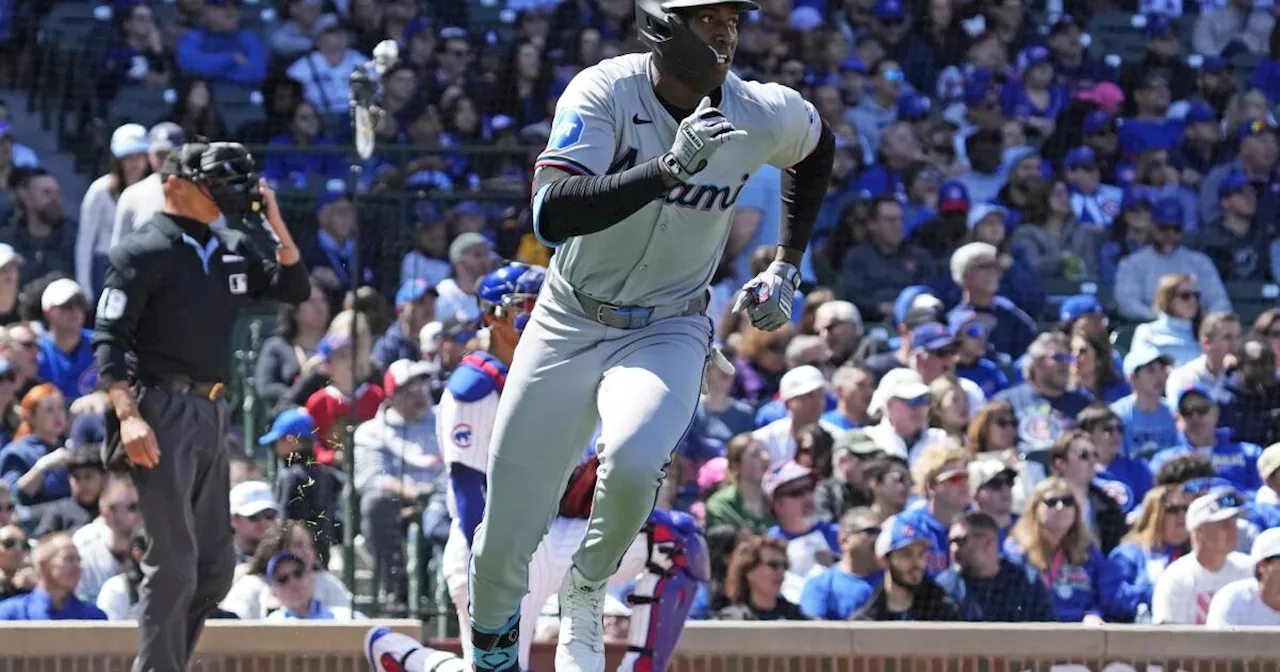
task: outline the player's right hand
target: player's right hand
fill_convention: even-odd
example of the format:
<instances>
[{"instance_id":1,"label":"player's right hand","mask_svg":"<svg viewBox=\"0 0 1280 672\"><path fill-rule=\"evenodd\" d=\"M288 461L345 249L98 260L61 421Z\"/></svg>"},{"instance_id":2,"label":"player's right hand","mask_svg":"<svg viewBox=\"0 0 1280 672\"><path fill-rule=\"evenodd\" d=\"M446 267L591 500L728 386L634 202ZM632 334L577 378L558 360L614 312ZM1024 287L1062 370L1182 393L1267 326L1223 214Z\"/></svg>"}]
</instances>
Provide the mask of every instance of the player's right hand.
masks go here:
<instances>
[{"instance_id":1,"label":"player's right hand","mask_svg":"<svg viewBox=\"0 0 1280 672\"><path fill-rule=\"evenodd\" d=\"M694 112L680 122L671 150L661 157L660 162L666 172L677 180L684 182L705 168L712 154L724 144L747 135L746 131L739 130L716 108L711 106L710 97L704 97Z\"/></svg>"},{"instance_id":2,"label":"player's right hand","mask_svg":"<svg viewBox=\"0 0 1280 672\"><path fill-rule=\"evenodd\" d=\"M127 457L133 465L146 468L152 468L158 465L160 457L157 440L152 429L146 421L139 416L132 416L120 421L120 435Z\"/></svg>"}]
</instances>

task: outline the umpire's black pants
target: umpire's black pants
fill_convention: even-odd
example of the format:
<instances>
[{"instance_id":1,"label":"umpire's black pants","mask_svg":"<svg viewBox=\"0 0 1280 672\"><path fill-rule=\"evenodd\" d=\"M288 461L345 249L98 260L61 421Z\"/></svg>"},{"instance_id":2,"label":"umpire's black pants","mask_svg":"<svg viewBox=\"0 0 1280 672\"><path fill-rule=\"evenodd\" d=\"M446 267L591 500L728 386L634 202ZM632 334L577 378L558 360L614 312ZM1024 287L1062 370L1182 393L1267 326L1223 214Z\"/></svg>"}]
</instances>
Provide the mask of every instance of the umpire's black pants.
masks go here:
<instances>
[{"instance_id":1,"label":"umpire's black pants","mask_svg":"<svg viewBox=\"0 0 1280 672\"><path fill-rule=\"evenodd\" d=\"M137 407L156 435L160 453L159 465L151 469L133 467L132 474L138 491L140 511L145 525L148 547L141 564L144 579L140 587L139 649L132 672L180 672L186 668L206 618L212 613L229 590L234 576L235 560L229 508L229 463L224 442L228 412L225 403L156 387L144 387Z\"/></svg>"}]
</instances>

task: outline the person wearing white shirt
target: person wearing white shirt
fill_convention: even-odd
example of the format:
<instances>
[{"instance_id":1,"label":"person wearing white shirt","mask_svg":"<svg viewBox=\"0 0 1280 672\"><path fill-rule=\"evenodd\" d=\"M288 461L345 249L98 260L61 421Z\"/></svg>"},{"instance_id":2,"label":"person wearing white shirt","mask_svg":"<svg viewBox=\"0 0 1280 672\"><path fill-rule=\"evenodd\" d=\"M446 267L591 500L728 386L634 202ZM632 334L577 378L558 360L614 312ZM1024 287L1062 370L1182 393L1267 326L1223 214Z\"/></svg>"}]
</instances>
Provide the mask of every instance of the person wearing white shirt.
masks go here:
<instances>
[{"instance_id":1,"label":"person wearing white shirt","mask_svg":"<svg viewBox=\"0 0 1280 672\"><path fill-rule=\"evenodd\" d=\"M348 113L350 92L349 78L358 66L370 62L368 57L350 47L350 37L345 26L334 15L325 15L316 21L315 50L294 62L285 72L288 77L302 84L305 98L325 116Z\"/></svg>"},{"instance_id":2,"label":"person wearing white shirt","mask_svg":"<svg viewBox=\"0 0 1280 672\"><path fill-rule=\"evenodd\" d=\"M1221 589L1212 599L1206 623L1209 628L1222 629L1253 626L1272 627L1280 626L1280 528L1273 528L1260 534L1255 541L1250 555L1254 563L1254 578L1243 579L1232 583Z\"/></svg>"},{"instance_id":3,"label":"person wearing white shirt","mask_svg":"<svg viewBox=\"0 0 1280 672\"><path fill-rule=\"evenodd\" d=\"M107 616L109 620L137 620L142 612L142 606L139 600L139 590L143 577L140 564L147 547L146 537L144 528L139 526L134 532L129 541L129 554L123 561L121 570L104 583L97 595L96 604Z\"/></svg>"},{"instance_id":4,"label":"person wearing white shirt","mask_svg":"<svg viewBox=\"0 0 1280 672\"><path fill-rule=\"evenodd\" d=\"M128 558L134 533L143 523L138 507L138 494L132 481L122 477L112 477L104 488L99 500L101 533L72 537L81 557L81 579L76 592L78 597L87 602L94 603L107 580L120 572L124 560Z\"/></svg>"},{"instance_id":5,"label":"person wearing white shirt","mask_svg":"<svg viewBox=\"0 0 1280 672\"><path fill-rule=\"evenodd\" d=\"M269 581L270 595L280 603L281 608L267 615L265 621L312 620L349 621L366 619L361 613L339 605L327 605L316 597L316 571L289 550L282 550L271 557L267 564L266 576Z\"/></svg>"},{"instance_id":6,"label":"person wearing white shirt","mask_svg":"<svg viewBox=\"0 0 1280 672\"><path fill-rule=\"evenodd\" d=\"M1166 384L1166 396L1171 407L1176 407L1177 394L1196 385L1200 385L1212 391L1220 387L1225 377L1228 357L1236 351L1242 333L1238 315L1227 312L1216 312L1206 315L1200 324L1198 336L1199 343L1204 354L1172 370L1169 374Z\"/></svg>"},{"instance_id":7,"label":"person wearing white shirt","mask_svg":"<svg viewBox=\"0 0 1280 672\"><path fill-rule=\"evenodd\" d=\"M881 415L881 421L867 430L867 434L885 453L907 460L913 464L915 459L924 448L936 442L946 440L946 432L940 429L928 427L927 419L931 398L929 388L914 369L892 369L883 376L868 407L868 413L873 416Z\"/></svg>"},{"instance_id":8,"label":"person wearing white shirt","mask_svg":"<svg viewBox=\"0 0 1280 672\"><path fill-rule=\"evenodd\" d=\"M1280 442L1270 446L1262 452L1257 462L1258 471L1264 485L1257 490L1254 497L1255 504L1280 505L1280 463Z\"/></svg>"},{"instance_id":9,"label":"person wearing white shirt","mask_svg":"<svg viewBox=\"0 0 1280 672\"><path fill-rule=\"evenodd\" d=\"M1171 563L1161 574L1154 587L1152 601L1152 623L1159 624L1200 625L1206 623L1210 605L1216 593L1232 582L1251 577L1254 564L1248 555L1235 551L1239 542L1238 519L1245 502L1233 488L1217 488L1190 503L1186 516L1186 525L1191 536L1192 552Z\"/></svg>"},{"instance_id":10,"label":"person wearing white shirt","mask_svg":"<svg viewBox=\"0 0 1280 672\"><path fill-rule=\"evenodd\" d=\"M89 297L96 297L105 277L107 255L111 246L118 199L126 188L144 179L147 169L146 154L148 150L147 129L141 125L131 123L120 126L113 132L110 145L111 159L109 171L90 184L81 202L80 217L75 249L76 279Z\"/></svg>"},{"instance_id":11,"label":"person wearing white shirt","mask_svg":"<svg viewBox=\"0 0 1280 672\"><path fill-rule=\"evenodd\" d=\"M816 423L835 438L841 431L836 425L820 418L825 409L827 382L820 369L810 365L803 365L790 370L780 380L780 396L787 409L787 415L754 431L753 437L766 445L770 453L770 463L776 463L794 459L797 449L796 437L803 428Z\"/></svg>"},{"instance_id":12,"label":"person wearing white shirt","mask_svg":"<svg viewBox=\"0 0 1280 672\"><path fill-rule=\"evenodd\" d=\"M449 248L449 257L455 276L446 279L436 286L437 293L436 314L443 317L462 313L466 320L479 320L481 315L475 292L478 282L494 268L490 243L482 234L471 232L464 232L455 238Z\"/></svg>"}]
</instances>

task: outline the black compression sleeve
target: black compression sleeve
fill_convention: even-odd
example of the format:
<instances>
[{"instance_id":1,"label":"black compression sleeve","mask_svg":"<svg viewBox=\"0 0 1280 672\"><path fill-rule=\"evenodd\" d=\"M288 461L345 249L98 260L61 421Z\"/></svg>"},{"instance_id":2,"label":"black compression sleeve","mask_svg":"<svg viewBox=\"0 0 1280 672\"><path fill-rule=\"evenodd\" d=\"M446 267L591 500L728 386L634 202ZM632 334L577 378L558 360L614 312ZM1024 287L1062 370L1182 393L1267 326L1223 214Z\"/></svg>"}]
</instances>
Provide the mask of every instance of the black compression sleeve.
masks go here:
<instances>
[{"instance_id":1,"label":"black compression sleeve","mask_svg":"<svg viewBox=\"0 0 1280 672\"><path fill-rule=\"evenodd\" d=\"M782 247L804 250L808 244L829 183L835 151L835 139L827 125L823 121L818 143L812 152L803 160L783 173L781 190L784 215L781 222L780 243Z\"/></svg>"},{"instance_id":2,"label":"black compression sleeve","mask_svg":"<svg viewBox=\"0 0 1280 672\"><path fill-rule=\"evenodd\" d=\"M656 158L618 173L596 176L565 175L557 170L541 169L535 177L533 209L535 231L547 243L558 244L573 236L579 236L602 231L620 222L654 200L661 197L668 188L664 181L664 173Z\"/></svg>"}]
</instances>

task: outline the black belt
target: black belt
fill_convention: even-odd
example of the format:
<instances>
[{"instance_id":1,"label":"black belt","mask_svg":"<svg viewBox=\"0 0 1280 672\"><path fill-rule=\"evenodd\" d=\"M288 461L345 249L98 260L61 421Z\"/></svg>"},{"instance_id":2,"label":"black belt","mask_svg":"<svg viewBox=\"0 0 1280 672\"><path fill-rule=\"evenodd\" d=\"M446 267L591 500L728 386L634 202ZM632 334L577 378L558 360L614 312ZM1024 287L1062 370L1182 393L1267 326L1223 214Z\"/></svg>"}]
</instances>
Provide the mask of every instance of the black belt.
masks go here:
<instances>
[{"instance_id":1,"label":"black belt","mask_svg":"<svg viewBox=\"0 0 1280 672\"><path fill-rule=\"evenodd\" d=\"M709 292L703 292L700 296L682 304L655 307L619 306L604 303L591 298L575 289L574 293L586 315L591 319L605 326L621 329L637 329L642 328L658 320L670 317L704 314L709 302Z\"/></svg>"},{"instance_id":2,"label":"black belt","mask_svg":"<svg viewBox=\"0 0 1280 672\"><path fill-rule=\"evenodd\" d=\"M176 376L168 378L151 380L144 383L145 386L161 388L174 393L204 398L212 402L218 401L222 396L225 390L225 385L220 382L205 382L195 381L182 376Z\"/></svg>"}]
</instances>

